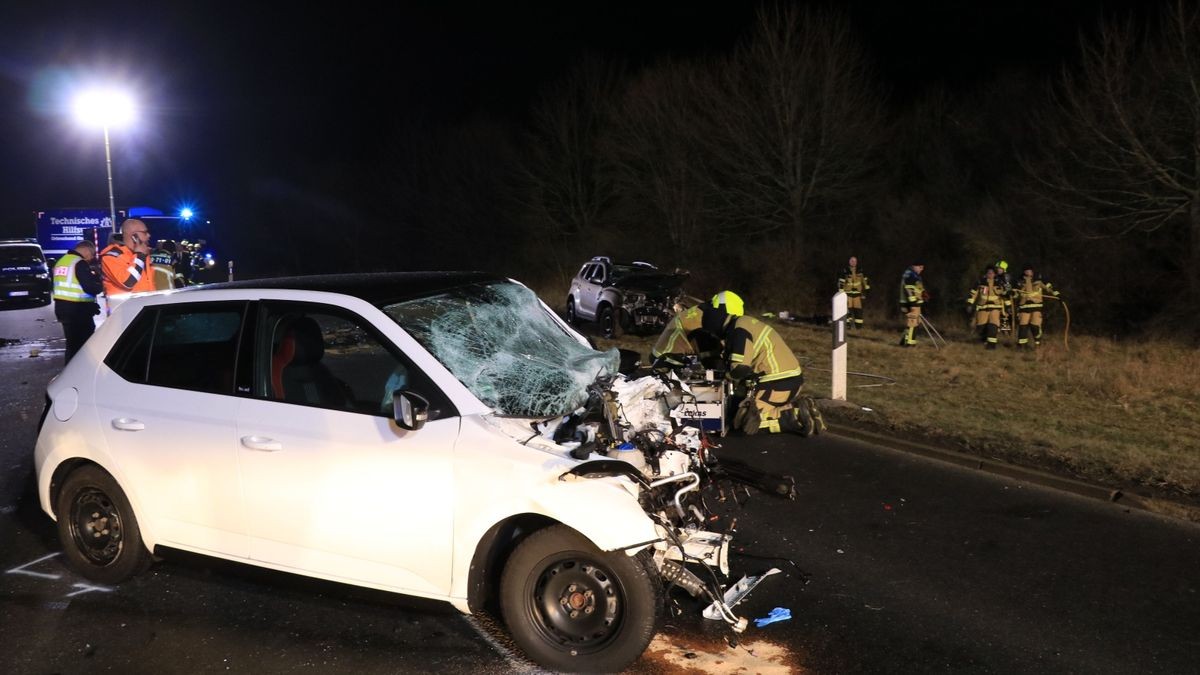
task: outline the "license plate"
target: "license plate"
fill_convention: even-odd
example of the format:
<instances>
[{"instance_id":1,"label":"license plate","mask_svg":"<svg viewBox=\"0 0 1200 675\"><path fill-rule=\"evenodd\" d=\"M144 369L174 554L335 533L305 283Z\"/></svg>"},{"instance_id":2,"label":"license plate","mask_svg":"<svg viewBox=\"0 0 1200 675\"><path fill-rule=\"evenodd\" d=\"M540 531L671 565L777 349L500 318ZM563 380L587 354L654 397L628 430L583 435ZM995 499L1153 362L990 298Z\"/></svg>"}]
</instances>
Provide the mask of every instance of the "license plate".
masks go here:
<instances>
[{"instance_id":1,"label":"license plate","mask_svg":"<svg viewBox=\"0 0 1200 675\"><path fill-rule=\"evenodd\" d=\"M10 297L16 297L27 296L29 295L29 291L11 291L9 294Z\"/></svg>"}]
</instances>

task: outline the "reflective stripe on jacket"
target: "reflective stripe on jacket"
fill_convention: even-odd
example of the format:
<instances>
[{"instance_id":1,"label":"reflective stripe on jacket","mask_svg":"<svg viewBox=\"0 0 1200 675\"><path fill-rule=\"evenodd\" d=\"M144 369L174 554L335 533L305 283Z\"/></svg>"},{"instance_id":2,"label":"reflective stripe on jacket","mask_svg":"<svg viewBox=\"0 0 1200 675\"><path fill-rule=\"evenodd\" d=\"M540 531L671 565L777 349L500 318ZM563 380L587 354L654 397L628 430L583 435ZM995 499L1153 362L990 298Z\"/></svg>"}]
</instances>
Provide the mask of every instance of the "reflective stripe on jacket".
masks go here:
<instances>
[{"instance_id":1,"label":"reflective stripe on jacket","mask_svg":"<svg viewBox=\"0 0 1200 675\"><path fill-rule=\"evenodd\" d=\"M779 334L770 326L753 317L741 316L732 321L726 333L726 356L731 372L747 368L756 376L759 382L767 382L802 375L802 369L797 358ZM734 374L735 379L743 379L751 373L739 377Z\"/></svg>"},{"instance_id":2,"label":"reflective stripe on jacket","mask_svg":"<svg viewBox=\"0 0 1200 675\"><path fill-rule=\"evenodd\" d=\"M691 333L701 328L703 312L697 304L678 313L660 336L651 351L652 358L658 358L666 354L677 354L684 355L697 353L697 346L688 338Z\"/></svg>"},{"instance_id":3,"label":"reflective stripe on jacket","mask_svg":"<svg viewBox=\"0 0 1200 675\"><path fill-rule=\"evenodd\" d=\"M84 291L76 275L76 265L84 259L76 253L70 252L60 258L54 263L53 274L53 282L52 299L69 302L91 303L96 301L96 297Z\"/></svg>"},{"instance_id":4,"label":"reflective stripe on jacket","mask_svg":"<svg viewBox=\"0 0 1200 675\"><path fill-rule=\"evenodd\" d=\"M152 291L156 290L153 277L153 266L148 260L148 256L139 256L132 250L120 244L112 244L104 249L100 255L101 266L105 291L109 296L125 293Z\"/></svg>"},{"instance_id":5,"label":"reflective stripe on jacket","mask_svg":"<svg viewBox=\"0 0 1200 675\"><path fill-rule=\"evenodd\" d=\"M858 296L870 289L867 277L857 268L845 268L838 280L838 289L844 292L849 296Z\"/></svg>"},{"instance_id":6,"label":"reflective stripe on jacket","mask_svg":"<svg viewBox=\"0 0 1200 675\"><path fill-rule=\"evenodd\" d=\"M902 278L902 284L900 292L900 304L905 305L922 305L924 301L924 290L923 282L919 274L910 267L905 272Z\"/></svg>"},{"instance_id":7,"label":"reflective stripe on jacket","mask_svg":"<svg viewBox=\"0 0 1200 675\"><path fill-rule=\"evenodd\" d=\"M1053 289L1050 283L1039 280L1027 281L1023 279L1021 283L1014 288L1018 308L1028 310L1039 309L1043 308L1043 294L1057 296L1058 292Z\"/></svg>"},{"instance_id":8,"label":"reflective stripe on jacket","mask_svg":"<svg viewBox=\"0 0 1200 675\"><path fill-rule=\"evenodd\" d=\"M967 301L968 304L974 305L977 311L998 310L1003 308L1003 297L1001 289L993 283L983 283L972 290Z\"/></svg>"}]
</instances>

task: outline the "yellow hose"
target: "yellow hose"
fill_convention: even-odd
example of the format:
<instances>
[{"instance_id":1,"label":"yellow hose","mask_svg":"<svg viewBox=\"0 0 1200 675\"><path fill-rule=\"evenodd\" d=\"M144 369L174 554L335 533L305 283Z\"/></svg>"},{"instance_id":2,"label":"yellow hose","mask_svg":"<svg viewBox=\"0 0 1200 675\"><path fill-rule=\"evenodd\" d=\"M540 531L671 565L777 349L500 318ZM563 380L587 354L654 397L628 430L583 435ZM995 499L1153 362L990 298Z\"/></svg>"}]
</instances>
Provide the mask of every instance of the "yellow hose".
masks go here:
<instances>
[{"instance_id":1,"label":"yellow hose","mask_svg":"<svg viewBox=\"0 0 1200 675\"><path fill-rule=\"evenodd\" d=\"M1057 301L1061 303L1064 309L1066 321L1065 323L1063 339L1064 339L1064 349L1069 352L1069 345L1068 340L1069 336L1070 318L1069 308L1066 302L1058 297L1050 295L1046 295L1044 299L1048 299Z\"/></svg>"}]
</instances>

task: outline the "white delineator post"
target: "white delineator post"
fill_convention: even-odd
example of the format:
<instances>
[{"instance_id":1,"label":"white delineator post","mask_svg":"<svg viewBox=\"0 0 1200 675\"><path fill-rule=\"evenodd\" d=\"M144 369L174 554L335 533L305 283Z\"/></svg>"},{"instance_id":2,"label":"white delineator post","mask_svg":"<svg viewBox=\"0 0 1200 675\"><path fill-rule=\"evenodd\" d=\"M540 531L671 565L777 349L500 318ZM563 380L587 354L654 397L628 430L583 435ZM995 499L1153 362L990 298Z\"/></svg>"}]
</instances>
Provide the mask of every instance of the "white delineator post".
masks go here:
<instances>
[{"instance_id":1,"label":"white delineator post","mask_svg":"<svg viewBox=\"0 0 1200 675\"><path fill-rule=\"evenodd\" d=\"M847 303L847 294L839 291L832 299L832 312L833 320L831 399L846 401L847 359L846 329L848 316Z\"/></svg>"}]
</instances>

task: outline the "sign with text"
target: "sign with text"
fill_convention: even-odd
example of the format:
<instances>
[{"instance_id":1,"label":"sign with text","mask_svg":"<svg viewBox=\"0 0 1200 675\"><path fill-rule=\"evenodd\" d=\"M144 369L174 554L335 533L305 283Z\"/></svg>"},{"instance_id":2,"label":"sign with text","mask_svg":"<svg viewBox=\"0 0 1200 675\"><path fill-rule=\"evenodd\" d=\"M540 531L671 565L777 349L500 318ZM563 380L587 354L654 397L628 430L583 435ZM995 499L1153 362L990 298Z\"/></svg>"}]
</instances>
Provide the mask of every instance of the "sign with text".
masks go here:
<instances>
[{"instance_id":1,"label":"sign with text","mask_svg":"<svg viewBox=\"0 0 1200 675\"><path fill-rule=\"evenodd\" d=\"M74 246L80 239L92 237L93 230L97 231L100 247L104 246L113 228L113 222L107 209L60 209L37 212L37 239L47 257L61 256Z\"/></svg>"}]
</instances>

